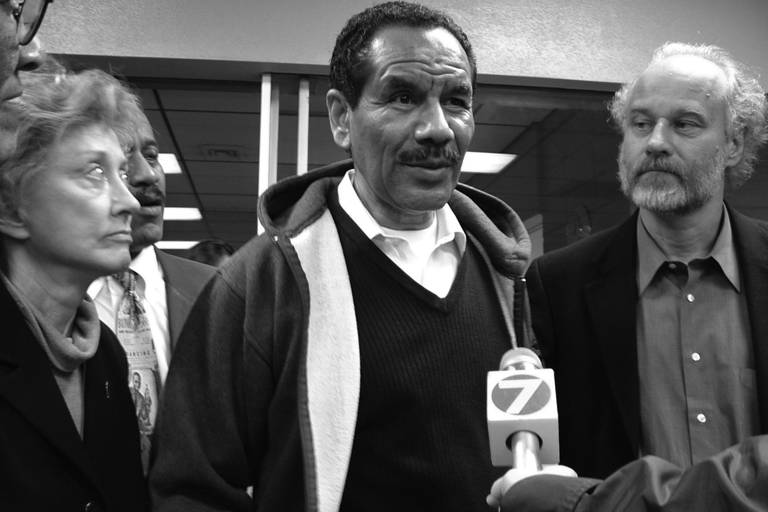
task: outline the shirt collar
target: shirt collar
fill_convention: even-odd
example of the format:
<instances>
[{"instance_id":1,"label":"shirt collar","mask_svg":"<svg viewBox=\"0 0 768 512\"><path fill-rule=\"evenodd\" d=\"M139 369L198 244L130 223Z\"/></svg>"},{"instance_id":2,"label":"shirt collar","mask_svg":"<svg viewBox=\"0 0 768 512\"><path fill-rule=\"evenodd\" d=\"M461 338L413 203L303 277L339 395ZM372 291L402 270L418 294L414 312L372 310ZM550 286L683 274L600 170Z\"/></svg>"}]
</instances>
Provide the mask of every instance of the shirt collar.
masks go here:
<instances>
[{"instance_id":1,"label":"shirt collar","mask_svg":"<svg viewBox=\"0 0 768 512\"><path fill-rule=\"evenodd\" d=\"M723 224L711 252L711 257L717 261L725 275L737 291L740 291L740 276L738 262L734 243L731 223L727 208L724 208Z\"/></svg>"},{"instance_id":2,"label":"shirt collar","mask_svg":"<svg viewBox=\"0 0 768 512\"><path fill-rule=\"evenodd\" d=\"M135 271L142 279L144 283L163 282L163 273L156 256L155 247L151 245L146 247L132 259L129 268ZM88 287L87 291L88 297L95 298L106 285L109 290L109 276L102 276L93 281ZM159 276L160 280L156 280Z\"/></svg>"},{"instance_id":3,"label":"shirt collar","mask_svg":"<svg viewBox=\"0 0 768 512\"><path fill-rule=\"evenodd\" d=\"M145 283L155 282L158 278L162 280L162 271L158 261L154 246L147 246L138 254L133 258L129 266L131 270L135 271L138 275L142 277Z\"/></svg>"},{"instance_id":4,"label":"shirt collar","mask_svg":"<svg viewBox=\"0 0 768 512\"><path fill-rule=\"evenodd\" d=\"M378 223L364 205L355 191L352 182L352 177L355 173L355 169L350 169L345 174L338 187L339 204L369 239L373 240L378 237L391 238L391 235L386 235ZM454 240L461 255L466 247L466 236L457 218L448 205L448 203L436 211L437 233L437 247Z\"/></svg>"},{"instance_id":5,"label":"shirt collar","mask_svg":"<svg viewBox=\"0 0 768 512\"><path fill-rule=\"evenodd\" d=\"M641 216L638 216L637 227L638 267L638 273L637 277L638 291L641 295L650 283L661 265L669 260L644 226ZM740 291L740 275L736 256L730 219L727 208L723 208L723 220L717 237L709 254L704 259L711 257L717 262L723 273L737 291Z\"/></svg>"}]
</instances>

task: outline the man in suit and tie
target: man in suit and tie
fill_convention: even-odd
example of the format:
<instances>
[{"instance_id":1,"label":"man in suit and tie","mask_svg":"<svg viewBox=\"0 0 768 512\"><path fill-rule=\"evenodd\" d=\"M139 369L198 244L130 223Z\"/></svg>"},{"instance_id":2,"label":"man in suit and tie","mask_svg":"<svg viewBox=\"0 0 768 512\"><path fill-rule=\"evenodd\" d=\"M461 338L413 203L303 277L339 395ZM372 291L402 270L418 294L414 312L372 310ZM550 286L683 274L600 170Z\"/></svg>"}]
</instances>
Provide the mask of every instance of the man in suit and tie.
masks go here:
<instances>
[{"instance_id":1,"label":"man in suit and tie","mask_svg":"<svg viewBox=\"0 0 768 512\"><path fill-rule=\"evenodd\" d=\"M152 387L150 396L159 396L167 374L172 352L191 307L202 288L215 271L214 267L171 255L156 248L154 244L163 238L163 214L165 202L165 176L158 159L159 149L151 126L145 115L135 120L135 145L129 149L128 166L128 186L140 204L140 210L132 217L132 237L130 270L134 272L136 293L149 327L154 354L149 368L142 359L142 369L155 375L155 379L145 379L145 385ZM87 291L96 304L100 319L116 333L126 349L130 367L132 354L117 326L118 313L125 294L125 287L116 276L105 276L93 282ZM147 435L142 448L145 470L148 464L149 436L153 430L159 401L154 399L150 415L151 424L143 430Z\"/></svg>"},{"instance_id":2,"label":"man in suit and tie","mask_svg":"<svg viewBox=\"0 0 768 512\"><path fill-rule=\"evenodd\" d=\"M623 135L618 162L621 189L638 209L621 225L536 259L527 273L534 327L545 364L554 369L558 391L561 462L585 476L609 479L595 490L596 481L564 479L547 488L557 477L542 476L511 487L504 505L511 510L572 510L617 510L637 510L668 505L664 510L693 510L710 503L715 509L740 510L768 503L765 482L768 454L768 407L768 224L740 214L724 201L726 189L741 186L752 174L758 148L768 139L767 109L764 91L748 69L719 47L668 43L657 49L647 69L617 92L610 110ZM492 493L498 498L504 486L496 484Z\"/></svg>"},{"instance_id":3,"label":"man in suit and tie","mask_svg":"<svg viewBox=\"0 0 768 512\"><path fill-rule=\"evenodd\" d=\"M133 216L132 224L131 267L142 277L143 283L138 285L140 292L143 286L146 296L141 298L149 317L155 348L157 352L161 379L164 383L171 354L190 309L199 292L215 271L213 267L168 254L153 245L163 238L163 214L165 202L165 176L158 159L159 149L151 126L146 116L136 121L136 146L130 149L128 176L129 188L141 205L139 212ZM116 306L122 293L119 283L111 277L95 281L89 289L89 295L95 298L102 321L114 329ZM104 283L116 291L115 297L104 303L99 296L105 292ZM115 306L108 307L112 302Z\"/></svg>"}]
</instances>

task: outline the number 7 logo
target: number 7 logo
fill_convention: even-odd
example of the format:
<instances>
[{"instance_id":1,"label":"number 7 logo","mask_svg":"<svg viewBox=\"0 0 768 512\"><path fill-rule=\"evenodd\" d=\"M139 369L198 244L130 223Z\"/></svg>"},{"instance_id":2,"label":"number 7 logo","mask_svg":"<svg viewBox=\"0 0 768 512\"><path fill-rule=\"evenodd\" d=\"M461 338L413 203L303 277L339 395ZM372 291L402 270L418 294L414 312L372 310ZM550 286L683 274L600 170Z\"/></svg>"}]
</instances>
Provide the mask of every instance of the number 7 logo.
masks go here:
<instances>
[{"instance_id":1,"label":"number 7 logo","mask_svg":"<svg viewBox=\"0 0 768 512\"><path fill-rule=\"evenodd\" d=\"M511 415L524 415L533 413L543 408L549 401L551 394L549 387L543 380L535 376L522 374L508 377L498 382L492 393L493 404L500 410Z\"/></svg>"}]
</instances>

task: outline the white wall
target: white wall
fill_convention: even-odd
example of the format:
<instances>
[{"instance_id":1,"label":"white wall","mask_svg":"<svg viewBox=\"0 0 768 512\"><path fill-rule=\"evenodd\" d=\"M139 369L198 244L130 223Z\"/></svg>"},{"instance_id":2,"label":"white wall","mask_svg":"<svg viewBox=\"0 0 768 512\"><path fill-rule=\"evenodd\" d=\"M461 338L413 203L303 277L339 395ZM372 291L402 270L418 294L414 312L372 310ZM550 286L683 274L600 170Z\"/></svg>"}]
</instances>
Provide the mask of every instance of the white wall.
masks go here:
<instances>
[{"instance_id":1,"label":"white wall","mask_svg":"<svg viewBox=\"0 0 768 512\"><path fill-rule=\"evenodd\" d=\"M763 84L768 87L768 0L469 0L427 0L423 3L448 10L467 31L477 51L483 82L528 83L530 78L587 82L622 82L637 73L647 61L652 49L668 40L715 43L729 49L740 59L761 70ZM254 78L261 70L321 70L327 64L336 34L349 16L374 3L367 0L63 0L55 0L40 34L50 51L64 54L216 61L231 61L232 65L253 64Z\"/></svg>"}]
</instances>

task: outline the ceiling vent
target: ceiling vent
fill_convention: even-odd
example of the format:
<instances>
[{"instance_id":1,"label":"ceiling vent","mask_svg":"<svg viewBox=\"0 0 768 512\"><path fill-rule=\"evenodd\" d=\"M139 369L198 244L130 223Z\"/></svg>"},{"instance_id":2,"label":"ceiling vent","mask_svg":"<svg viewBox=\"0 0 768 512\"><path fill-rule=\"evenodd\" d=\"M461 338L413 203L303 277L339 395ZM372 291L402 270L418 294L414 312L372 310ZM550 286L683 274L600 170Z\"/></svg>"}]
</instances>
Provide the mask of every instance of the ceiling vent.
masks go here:
<instances>
[{"instance_id":1,"label":"ceiling vent","mask_svg":"<svg viewBox=\"0 0 768 512\"><path fill-rule=\"evenodd\" d=\"M243 156L246 150L243 146L233 145L200 145L201 152L208 161L244 161Z\"/></svg>"}]
</instances>

